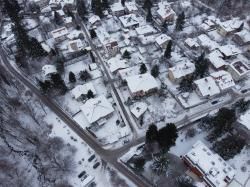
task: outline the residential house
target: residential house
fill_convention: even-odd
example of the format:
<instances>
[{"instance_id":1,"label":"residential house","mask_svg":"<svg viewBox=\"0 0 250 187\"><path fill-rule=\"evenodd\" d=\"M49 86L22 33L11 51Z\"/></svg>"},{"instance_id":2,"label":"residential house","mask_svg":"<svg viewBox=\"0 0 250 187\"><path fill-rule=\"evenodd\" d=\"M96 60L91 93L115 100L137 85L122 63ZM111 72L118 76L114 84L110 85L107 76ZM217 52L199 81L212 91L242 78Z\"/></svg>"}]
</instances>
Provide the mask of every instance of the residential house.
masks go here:
<instances>
[{"instance_id":1,"label":"residential house","mask_svg":"<svg viewBox=\"0 0 250 187\"><path fill-rule=\"evenodd\" d=\"M89 90L91 90L94 96L95 94L96 96L96 91L92 83L90 82L91 83L87 83L83 85L79 85L75 86L76 87L71 90L71 94L74 99L78 100L78 101L87 99L87 95Z\"/></svg>"},{"instance_id":2,"label":"residential house","mask_svg":"<svg viewBox=\"0 0 250 187\"><path fill-rule=\"evenodd\" d=\"M72 17L65 17L63 18L64 24L67 28L71 28L74 24L73 25Z\"/></svg>"},{"instance_id":3,"label":"residential house","mask_svg":"<svg viewBox=\"0 0 250 187\"><path fill-rule=\"evenodd\" d=\"M72 10L74 10L76 6L76 0L50 0L49 4L52 9L54 10L58 10L58 9L66 7Z\"/></svg>"},{"instance_id":4,"label":"residential house","mask_svg":"<svg viewBox=\"0 0 250 187\"><path fill-rule=\"evenodd\" d=\"M68 31L66 27L62 27L58 29L52 31L51 34L53 38L55 41L56 42L58 43L66 39L67 34L68 36Z\"/></svg>"},{"instance_id":5,"label":"residential house","mask_svg":"<svg viewBox=\"0 0 250 187\"><path fill-rule=\"evenodd\" d=\"M207 56L208 61L212 64L213 68L217 69L215 70L221 69L225 69L225 67L229 64L222 58L224 57L221 52L216 49L216 50L213 51L209 54Z\"/></svg>"},{"instance_id":6,"label":"residential house","mask_svg":"<svg viewBox=\"0 0 250 187\"><path fill-rule=\"evenodd\" d=\"M75 30L77 29L70 31L71 32L67 34L67 39L71 40L80 39L84 39L84 36L83 31L79 30Z\"/></svg>"},{"instance_id":7,"label":"residential house","mask_svg":"<svg viewBox=\"0 0 250 187\"><path fill-rule=\"evenodd\" d=\"M125 9L121 3L119 2L112 4L110 8L112 13L112 15L119 17L119 16L123 16L125 13Z\"/></svg>"},{"instance_id":8,"label":"residential house","mask_svg":"<svg viewBox=\"0 0 250 187\"><path fill-rule=\"evenodd\" d=\"M34 3L40 7L40 9L44 8L45 7L49 4L49 0L33 0Z\"/></svg>"},{"instance_id":9,"label":"residential house","mask_svg":"<svg viewBox=\"0 0 250 187\"><path fill-rule=\"evenodd\" d=\"M135 30L138 36L143 35L144 36L148 36L157 32L154 27L153 27L150 25L144 25L142 26L141 26L137 28L135 28Z\"/></svg>"},{"instance_id":10,"label":"residential house","mask_svg":"<svg viewBox=\"0 0 250 187\"><path fill-rule=\"evenodd\" d=\"M128 68L129 67L128 62L124 59L123 59L118 55L108 60L107 63L111 73L115 73L119 70Z\"/></svg>"},{"instance_id":11,"label":"residential house","mask_svg":"<svg viewBox=\"0 0 250 187\"><path fill-rule=\"evenodd\" d=\"M163 25L166 22L170 22L170 23L174 22L176 15L176 14L169 4L168 3L167 1L161 1L158 5L157 15Z\"/></svg>"},{"instance_id":12,"label":"residential house","mask_svg":"<svg viewBox=\"0 0 250 187\"><path fill-rule=\"evenodd\" d=\"M250 145L250 110L248 110L243 114L241 115L237 121L237 125L235 125L236 128L245 139L246 140L248 145Z\"/></svg>"},{"instance_id":13,"label":"residential house","mask_svg":"<svg viewBox=\"0 0 250 187\"><path fill-rule=\"evenodd\" d=\"M42 68L42 75L45 80L47 79L51 79L50 78L52 74L56 74L57 72L57 70L55 66L53 65L44 65Z\"/></svg>"},{"instance_id":14,"label":"residential house","mask_svg":"<svg viewBox=\"0 0 250 187\"><path fill-rule=\"evenodd\" d=\"M250 46L250 32L245 29L243 29L243 30L234 34L233 38L232 38L234 42L235 42L239 45L241 46L248 45Z\"/></svg>"},{"instance_id":15,"label":"residential house","mask_svg":"<svg viewBox=\"0 0 250 187\"><path fill-rule=\"evenodd\" d=\"M213 51L215 49L219 47L219 44L216 42L212 40L205 34L202 34L198 36L197 39L198 43L204 48L209 51Z\"/></svg>"},{"instance_id":16,"label":"residential house","mask_svg":"<svg viewBox=\"0 0 250 187\"><path fill-rule=\"evenodd\" d=\"M132 29L135 28L139 27L139 21L136 15L137 14L127 14L129 15L120 16L119 19L121 22L124 28Z\"/></svg>"},{"instance_id":17,"label":"residential house","mask_svg":"<svg viewBox=\"0 0 250 187\"><path fill-rule=\"evenodd\" d=\"M158 88L159 90L159 85L155 78L150 74L148 73L144 73L146 74L141 74L128 77L126 79L129 90L130 93L132 97L139 97L156 92L157 92Z\"/></svg>"},{"instance_id":18,"label":"residential house","mask_svg":"<svg viewBox=\"0 0 250 187\"><path fill-rule=\"evenodd\" d=\"M128 3L126 0L125 5L125 9L126 13L130 14L133 13L137 13L138 11L138 9L135 2L128 1Z\"/></svg>"},{"instance_id":19,"label":"residential house","mask_svg":"<svg viewBox=\"0 0 250 187\"><path fill-rule=\"evenodd\" d=\"M169 70L168 74L169 78L171 81L179 83L182 79L182 78L191 74L194 73L195 69L195 65L193 63L189 62L181 62L183 63L178 63L178 64L171 68L169 68Z\"/></svg>"},{"instance_id":20,"label":"residential house","mask_svg":"<svg viewBox=\"0 0 250 187\"><path fill-rule=\"evenodd\" d=\"M204 98L209 98L217 95L220 94L220 89L217 85L214 79L210 76L208 77L207 77L194 81L194 86L195 84L197 94L201 97Z\"/></svg>"},{"instance_id":21,"label":"residential house","mask_svg":"<svg viewBox=\"0 0 250 187\"><path fill-rule=\"evenodd\" d=\"M249 68L244 62L236 60L235 62L231 63L228 67L228 72L230 72L232 76L235 81L238 81L244 78L248 75L250 70Z\"/></svg>"},{"instance_id":22,"label":"residential house","mask_svg":"<svg viewBox=\"0 0 250 187\"><path fill-rule=\"evenodd\" d=\"M89 22L91 26L96 26L101 25L101 20L99 16L95 15L92 16L88 19L88 23Z\"/></svg>"},{"instance_id":23,"label":"residential house","mask_svg":"<svg viewBox=\"0 0 250 187\"><path fill-rule=\"evenodd\" d=\"M182 156L181 157L184 162L192 172L205 182L207 187L226 187L232 181L234 177L236 172L222 157L217 154L212 152L205 144L200 141L197 141L192 147L192 148L189 152Z\"/></svg>"},{"instance_id":24,"label":"residential house","mask_svg":"<svg viewBox=\"0 0 250 187\"><path fill-rule=\"evenodd\" d=\"M195 50L199 48L200 46L194 38L187 38L184 42L185 46L186 46L190 49L194 49Z\"/></svg>"},{"instance_id":25,"label":"residential house","mask_svg":"<svg viewBox=\"0 0 250 187\"><path fill-rule=\"evenodd\" d=\"M221 53L222 54L224 59L234 58L235 57L239 54L243 52L234 45L232 45L228 44L230 45L225 45L218 48L218 49Z\"/></svg>"},{"instance_id":26,"label":"residential house","mask_svg":"<svg viewBox=\"0 0 250 187\"><path fill-rule=\"evenodd\" d=\"M165 34L163 34L159 35L158 37L156 37L155 41L156 45L162 49L163 50L165 50L170 40L171 41L172 40L171 37L170 37Z\"/></svg>"},{"instance_id":27,"label":"residential house","mask_svg":"<svg viewBox=\"0 0 250 187\"><path fill-rule=\"evenodd\" d=\"M146 112L148 108L146 103L144 102L136 102L131 109L131 112L136 119L140 119L141 116Z\"/></svg>"},{"instance_id":28,"label":"residential house","mask_svg":"<svg viewBox=\"0 0 250 187\"><path fill-rule=\"evenodd\" d=\"M235 87L235 83L230 73L226 71L222 70L215 72L209 75L213 78L220 89L222 93L223 92L226 91L234 87Z\"/></svg>"},{"instance_id":29,"label":"residential house","mask_svg":"<svg viewBox=\"0 0 250 187\"><path fill-rule=\"evenodd\" d=\"M80 105L81 110L83 113L89 124L96 124L100 126L105 124L106 120L111 117L114 110L111 104L104 95L101 95L101 96L87 100L81 107Z\"/></svg>"},{"instance_id":30,"label":"residential house","mask_svg":"<svg viewBox=\"0 0 250 187\"><path fill-rule=\"evenodd\" d=\"M244 23L243 21L236 19L232 19L234 20L228 20L224 22L219 22L217 28L217 32L223 36L227 36L235 33L240 31L241 30Z\"/></svg>"}]
</instances>

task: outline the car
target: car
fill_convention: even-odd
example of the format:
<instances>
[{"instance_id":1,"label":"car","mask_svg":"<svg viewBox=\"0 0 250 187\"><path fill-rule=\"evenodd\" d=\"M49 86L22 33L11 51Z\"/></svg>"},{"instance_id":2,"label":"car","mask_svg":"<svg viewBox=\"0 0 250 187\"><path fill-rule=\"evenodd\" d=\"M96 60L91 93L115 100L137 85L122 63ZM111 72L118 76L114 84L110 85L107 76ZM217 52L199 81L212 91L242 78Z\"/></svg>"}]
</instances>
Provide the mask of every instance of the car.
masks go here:
<instances>
[{"instance_id":1,"label":"car","mask_svg":"<svg viewBox=\"0 0 250 187\"><path fill-rule=\"evenodd\" d=\"M94 164L93 167L95 170L98 166L99 168L100 163L101 162L98 162Z\"/></svg>"},{"instance_id":2,"label":"car","mask_svg":"<svg viewBox=\"0 0 250 187\"><path fill-rule=\"evenodd\" d=\"M220 101L216 100L214 101L212 101L211 104L214 105L218 103Z\"/></svg>"},{"instance_id":3,"label":"car","mask_svg":"<svg viewBox=\"0 0 250 187\"><path fill-rule=\"evenodd\" d=\"M95 157L94 153L93 155L89 157L88 162L91 162Z\"/></svg>"},{"instance_id":4,"label":"car","mask_svg":"<svg viewBox=\"0 0 250 187\"><path fill-rule=\"evenodd\" d=\"M78 178L80 178L86 174L86 171L82 171L78 176Z\"/></svg>"},{"instance_id":5,"label":"car","mask_svg":"<svg viewBox=\"0 0 250 187\"><path fill-rule=\"evenodd\" d=\"M245 89L240 92L243 93L243 94L249 91L247 90L249 89Z\"/></svg>"}]
</instances>

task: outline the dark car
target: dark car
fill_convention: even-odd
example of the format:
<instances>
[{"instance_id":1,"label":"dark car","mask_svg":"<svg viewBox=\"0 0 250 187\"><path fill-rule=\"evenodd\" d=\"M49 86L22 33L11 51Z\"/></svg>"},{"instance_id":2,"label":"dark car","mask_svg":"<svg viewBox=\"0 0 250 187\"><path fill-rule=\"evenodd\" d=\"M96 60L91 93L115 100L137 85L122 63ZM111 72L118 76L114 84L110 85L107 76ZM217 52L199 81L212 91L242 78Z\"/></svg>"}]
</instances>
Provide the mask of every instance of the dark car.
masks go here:
<instances>
[{"instance_id":1,"label":"dark car","mask_svg":"<svg viewBox=\"0 0 250 187\"><path fill-rule=\"evenodd\" d=\"M101 164L98 162L94 164L93 167L95 169Z\"/></svg>"},{"instance_id":2,"label":"dark car","mask_svg":"<svg viewBox=\"0 0 250 187\"><path fill-rule=\"evenodd\" d=\"M214 105L218 103L218 100L214 100L216 101L212 101L211 104Z\"/></svg>"},{"instance_id":3,"label":"dark car","mask_svg":"<svg viewBox=\"0 0 250 187\"><path fill-rule=\"evenodd\" d=\"M242 90L241 93L243 93L243 94L249 91L246 89Z\"/></svg>"},{"instance_id":4,"label":"dark car","mask_svg":"<svg viewBox=\"0 0 250 187\"><path fill-rule=\"evenodd\" d=\"M86 174L86 171L82 171L78 176L78 178L80 178Z\"/></svg>"},{"instance_id":5,"label":"dark car","mask_svg":"<svg viewBox=\"0 0 250 187\"><path fill-rule=\"evenodd\" d=\"M95 157L94 153L93 155L89 157L88 162L91 162Z\"/></svg>"}]
</instances>

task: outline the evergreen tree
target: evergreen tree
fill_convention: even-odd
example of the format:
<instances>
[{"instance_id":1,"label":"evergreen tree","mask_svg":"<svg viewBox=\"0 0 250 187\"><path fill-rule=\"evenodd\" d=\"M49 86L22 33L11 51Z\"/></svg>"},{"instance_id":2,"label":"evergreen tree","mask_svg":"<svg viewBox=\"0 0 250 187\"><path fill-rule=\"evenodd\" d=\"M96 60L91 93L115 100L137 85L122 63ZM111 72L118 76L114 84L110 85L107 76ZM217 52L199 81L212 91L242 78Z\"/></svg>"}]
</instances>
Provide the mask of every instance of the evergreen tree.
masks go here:
<instances>
[{"instance_id":1,"label":"evergreen tree","mask_svg":"<svg viewBox=\"0 0 250 187\"><path fill-rule=\"evenodd\" d=\"M57 25L62 25L63 24L63 20L59 13L56 11L54 11L54 20Z\"/></svg>"},{"instance_id":2,"label":"evergreen tree","mask_svg":"<svg viewBox=\"0 0 250 187\"><path fill-rule=\"evenodd\" d=\"M126 0L121 0L121 1L122 6L126 6L125 5Z\"/></svg>"},{"instance_id":3,"label":"evergreen tree","mask_svg":"<svg viewBox=\"0 0 250 187\"><path fill-rule=\"evenodd\" d=\"M64 59L62 57L58 57L55 62L56 67L58 72L63 73L64 71Z\"/></svg>"},{"instance_id":4,"label":"evergreen tree","mask_svg":"<svg viewBox=\"0 0 250 187\"><path fill-rule=\"evenodd\" d=\"M183 78L182 79L180 82L179 86L179 90L183 92L191 92L193 89L193 85L194 77L193 75L189 75L187 76L186 76Z\"/></svg>"},{"instance_id":5,"label":"evergreen tree","mask_svg":"<svg viewBox=\"0 0 250 187\"><path fill-rule=\"evenodd\" d=\"M80 79L86 82L87 80L91 78L91 76L87 70L83 70L85 71L81 71L80 74Z\"/></svg>"},{"instance_id":6,"label":"evergreen tree","mask_svg":"<svg viewBox=\"0 0 250 187\"><path fill-rule=\"evenodd\" d=\"M87 10L84 0L77 0L77 12L82 19L84 19L87 13Z\"/></svg>"},{"instance_id":7,"label":"evergreen tree","mask_svg":"<svg viewBox=\"0 0 250 187\"><path fill-rule=\"evenodd\" d=\"M92 51L90 51L90 55L92 63L95 63L95 58Z\"/></svg>"},{"instance_id":8,"label":"evergreen tree","mask_svg":"<svg viewBox=\"0 0 250 187\"><path fill-rule=\"evenodd\" d=\"M172 42L171 39L168 43L168 44L164 53L164 57L168 59L171 58Z\"/></svg>"},{"instance_id":9,"label":"evergreen tree","mask_svg":"<svg viewBox=\"0 0 250 187\"><path fill-rule=\"evenodd\" d=\"M245 101L245 99L243 98L241 99L234 104L234 106L233 106L238 113L243 113L247 111L249 109L250 105L250 100Z\"/></svg>"},{"instance_id":10,"label":"evergreen tree","mask_svg":"<svg viewBox=\"0 0 250 187\"><path fill-rule=\"evenodd\" d=\"M183 11L179 16L178 14L178 17L176 21L175 29L178 31L182 31L183 29L183 27L185 23L185 15Z\"/></svg>"},{"instance_id":11,"label":"evergreen tree","mask_svg":"<svg viewBox=\"0 0 250 187\"><path fill-rule=\"evenodd\" d=\"M145 64L143 62L140 67L140 74L143 74L147 72L147 68Z\"/></svg>"},{"instance_id":12,"label":"evergreen tree","mask_svg":"<svg viewBox=\"0 0 250 187\"><path fill-rule=\"evenodd\" d=\"M38 42L36 38L31 38L29 44L30 42L29 50L30 56L34 58L40 57L48 55L48 54L43 48L39 42Z\"/></svg>"},{"instance_id":13,"label":"evergreen tree","mask_svg":"<svg viewBox=\"0 0 250 187\"><path fill-rule=\"evenodd\" d=\"M92 90L88 90L87 95L88 100L89 99L94 98L94 92L93 94Z\"/></svg>"},{"instance_id":14,"label":"evergreen tree","mask_svg":"<svg viewBox=\"0 0 250 187\"><path fill-rule=\"evenodd\" d=\"M92 39L97 37L96 33L94 29L91 29L90 31L90 35Z\"/></svg>"},{"instance_id":15,"label":"evergreen tree","mask_svg":"<svg viewBox=\"0 0 250 187\"><path fill-rule=\"evenodd\" d=\"M159 66L158 65L154 65L151 70L151 75L156 78L157 77L159 76Z\"/></svg>"},{"instance_id":16,"label":"evergreen tree","mask_svg":"<svg viewBox=\"0 0 250 187\"><path fill-rule=\"evenodd\" d=\"M74 83L76 82L76 78L74 73L70 71L69 74L69 82Z\"/></svg>"},{"instance_id":17,"label":"evergreen tree","mask_svg":"<svg viewBox=\"0 0 250 187\"><path fill-rule=\"evenodd\" d=\"M147 17L146 15L146 20L147 22L151 22L152 21L152 17L151 8L148 8Z\"/></svg>"},{"instance_id":18,"label":"evergreen tree","mask_svg":"<svg viewBox=\"0 0 250 187\"><path fill-rule=\"evenodd\" d=\"M166 155L167 154L160 154L160 155L153 157L153 160L152 169L155 174L159 176L164 174L165 175L167 171L169 163L169 161Z\"/></svg>"},{"instance_id":19,"label":"evergreen tree","mask_svg":"<svg viewBox=\"0 0 250 187\"><path fill-rule=\"evenodd\" d=\"M130 53L126 50L125 51L122 56L122 57L126 59L130 59L131 57Z\"/></svg>"},{"instance_id":20,"label":"evergreen tree","mask_svg":"<svg viewBox=\"0 0 250 187\"><path fill-rule=\"evenodd\" d=\"M209 63L207 59L205 59L205 55L203 52L197 60L196 59L195 66L195 76L198 77L203 78L208 71L209 65Z\"/></svg>"},{"instance_id":21,"label":"evergreen tree","mask_svg":"<svg viewBox=\"0 0 250 187\"><path fill-rule=\"evenodd\" d=\"M175 143L175 142L178 136L177 128L176 128L175 124L171 123L167 124L166 125L166 126L162 128L158 131L158 142L161 147L163 151L164 152L168 152L170 148L171 147L176 144Z\"/></svg>"},{"instance_id":22,"label":"evergreen tree","mask_svg":"<svg viewBox=\"0 0 250 187\"><path fill-rule=\"evenodd\" d=\"M148 129L146 133L146 143L151 143L157 141L158 135L158 130L156 125L155 124L151 124Z\"/></svg>"},{"instance_id":23,"label":"evergreen tree","mask_svg":"<svg viewBox=\"0 0 250 187\"><path fill-rule=\"evenodd\" d=\"M145 160L144 158L140 157L139 158L135 158L134 163L134 167L137 172L142 172L144 170Z\"/></svg>"},{"instance_id":24,"label":"evergreen tree","mask_svg":"<svg viewBox=\"0 0 250 187\"><path fill-rule=\"evenodd\" d=\"M153 5L151 1L152 0L145 0L144 3L143 8L146 9L151 9Z\"/></svg>"},{"instance_id":25,"label":"evergreen tree","mask_svg":"<svg viewBox=\"0 0 250 187\"><path fill-rule=\"evenodd\" d=\"M107 0L102 0L102 5L104 9L106 9L110 8L109 1Z\"/></svg>"},{"instance_id":26,"label":"evergreen tree","mask_svg":"<svg viewBox=\"0 0 250 187\"><path fill-rule=\"evenodd\" d=\"M67 87L66 87L65 83L61 77L60 74L56 73L57 74L52 74L51 77L51 81L53 88L59 89L63 92L61 93L65 93L67 91Z\"/></svg>"},{"instance_id":27,"label":"evergreen tree","mask_svg":"<svg viewBox=\"0 0 250 187\"><path fill-rule=\"evenodd\" d=\"M92 11L101 18L103 17L103 8L102 5L103 7L101 0L92 0Z\"/></svg>"}]
</instances>

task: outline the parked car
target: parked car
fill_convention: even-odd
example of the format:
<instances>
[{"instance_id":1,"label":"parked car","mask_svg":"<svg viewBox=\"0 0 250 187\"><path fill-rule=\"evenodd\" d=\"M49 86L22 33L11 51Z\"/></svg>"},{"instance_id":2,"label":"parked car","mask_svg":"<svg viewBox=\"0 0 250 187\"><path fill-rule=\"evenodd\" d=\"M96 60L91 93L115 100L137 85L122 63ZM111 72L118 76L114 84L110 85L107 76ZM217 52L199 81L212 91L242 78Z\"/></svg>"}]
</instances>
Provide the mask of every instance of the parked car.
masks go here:
<instances>
[{"instance_id":1,"label":"parked car","mask_svg":"<svg viewBox=\"0 0 250 187\"><path fill-rule=\"evenodd\" d=\"M95 157L94 153L93 155L89 157L88 162L91 162Z\"/></svg>"},{"instance_id":2,"label":"parked car","mask_svg":"<svg viewBox=\"0 0 250 187\"><path fill-rule=\"evenodd\" d=\"M94 164L93 167L95 170L98 166L99 168L100 163L98 162Z\"/></svg>"},{"instance_id":3,"label":"parked car","mask_svg":"<svg viewBox=\"0 0 250 187\"><path fill-rule=\"evenodd\" d=\"M82 171L78 176L78 178L79 178L83 177L86 173L86 171Z\"/></svg>"}]
</instances>

